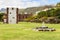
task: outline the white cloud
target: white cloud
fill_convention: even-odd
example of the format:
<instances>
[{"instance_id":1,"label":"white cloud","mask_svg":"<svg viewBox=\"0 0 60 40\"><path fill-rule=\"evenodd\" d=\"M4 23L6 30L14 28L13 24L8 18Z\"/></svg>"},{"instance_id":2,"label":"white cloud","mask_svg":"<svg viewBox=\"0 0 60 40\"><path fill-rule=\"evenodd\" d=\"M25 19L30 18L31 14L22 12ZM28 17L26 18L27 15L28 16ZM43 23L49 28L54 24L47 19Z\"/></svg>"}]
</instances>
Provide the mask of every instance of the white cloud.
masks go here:
<instances>
[{"instance_id":1,"label":"white cloud","mask_svg":"<svg viewBox=\"0 0 60 40\"><path fill-rule=\"evenodd\" d=\"M52 2L49 3L49 0L0 0L0 8L11 7L15 7L22 8L33 7L43 5L49 4L47 5L54 3L54 2L50 1Z\"/></svg>"},{"instance_id":2,"label":"white cloud","mask_svg":"<svg viewBox=\"0 0 60 40\"><path fill-rule=\"evenodd\" d=\"M32 2L26 2L25 6L28 7L39 6L41 4L35 1Z\"/></svg>"},{"instance_id":3,"label":"white cloud","mask_svg":"<svg viewBox=\"0 0 60 40\"><path fill-rule=\"evenodd\" d=\"M39 6L41 4L36 1L28 0L0 0L0 8L11 7L15 7L24 8L28 7Z\"/></svg>"}]
</instances>

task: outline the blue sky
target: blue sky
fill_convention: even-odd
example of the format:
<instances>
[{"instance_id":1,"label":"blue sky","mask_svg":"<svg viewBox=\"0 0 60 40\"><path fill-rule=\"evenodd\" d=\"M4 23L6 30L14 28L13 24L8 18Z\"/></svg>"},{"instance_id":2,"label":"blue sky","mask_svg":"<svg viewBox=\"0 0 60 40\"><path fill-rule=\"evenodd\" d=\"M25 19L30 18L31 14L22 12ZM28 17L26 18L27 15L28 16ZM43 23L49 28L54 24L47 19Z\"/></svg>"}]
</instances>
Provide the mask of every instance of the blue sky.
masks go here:
<instances>
[{"instance_id":1,"label":"blue sky","mask_svg":"<svg viewBox=\"0 0 60 40\"><path fill-rule=\"evenodd\" d=\"M23 8L32 7L38 6L49 5L53 5L59 2L60 2L60 0L0 0L0 8L13 7Z\"/></svg>"}]
</instances>

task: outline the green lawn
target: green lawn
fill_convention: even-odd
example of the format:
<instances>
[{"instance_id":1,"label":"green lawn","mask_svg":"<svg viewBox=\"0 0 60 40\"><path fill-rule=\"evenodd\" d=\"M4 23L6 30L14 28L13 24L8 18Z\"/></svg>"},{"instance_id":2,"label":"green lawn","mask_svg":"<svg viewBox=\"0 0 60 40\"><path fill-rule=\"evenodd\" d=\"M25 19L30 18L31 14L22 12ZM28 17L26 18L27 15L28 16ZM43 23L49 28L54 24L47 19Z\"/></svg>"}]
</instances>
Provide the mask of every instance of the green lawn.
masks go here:
<instances>
[{"instance_id":1,"label":"green lawn","mask_svg":"<svg viewBox=\"0 0 60 40\"><path fill-rule=\"evenodd\" d=\"M42 32L31 30L36 27L41 26L41 23L35 23L25 22L21 22L18 24L4 24L0 23L0 40L60 40L60 24L47 24L45 25L51 28L55 28L57 30L53 32Z\"/></svg>"}]
</instances>

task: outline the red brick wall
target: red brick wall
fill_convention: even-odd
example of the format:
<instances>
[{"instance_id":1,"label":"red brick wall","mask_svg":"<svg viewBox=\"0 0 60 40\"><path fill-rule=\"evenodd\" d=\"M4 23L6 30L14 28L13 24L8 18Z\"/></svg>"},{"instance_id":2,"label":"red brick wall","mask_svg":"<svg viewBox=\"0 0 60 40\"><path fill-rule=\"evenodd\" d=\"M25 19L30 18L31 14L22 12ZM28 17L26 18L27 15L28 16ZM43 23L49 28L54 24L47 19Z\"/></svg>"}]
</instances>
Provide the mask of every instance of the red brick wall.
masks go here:
<instances>
[{"instance_id":1,"label":"red brick wall","mask_svg":"<svg viewBox=\"0 0 60 40\"><path fill-rule=\"evenodd\" d=\"M21 21L32 16L32 14L19 14L18 20Z\"/></svg>"},{"instance_id":2,"label":"red brick wall","mask_svg":"<svg viewBox=\"0 0 60 40\"><path fill-rule=\"evenodd\" d=\"M23 20L32 16L32 14L18 14L18 19L17 17L18 21L23 21ZM5 14L7 18L8 18L7 15L8 14ZM7 20L7 22L8 22L8 21Z\"/></svg>"}]
</instances>

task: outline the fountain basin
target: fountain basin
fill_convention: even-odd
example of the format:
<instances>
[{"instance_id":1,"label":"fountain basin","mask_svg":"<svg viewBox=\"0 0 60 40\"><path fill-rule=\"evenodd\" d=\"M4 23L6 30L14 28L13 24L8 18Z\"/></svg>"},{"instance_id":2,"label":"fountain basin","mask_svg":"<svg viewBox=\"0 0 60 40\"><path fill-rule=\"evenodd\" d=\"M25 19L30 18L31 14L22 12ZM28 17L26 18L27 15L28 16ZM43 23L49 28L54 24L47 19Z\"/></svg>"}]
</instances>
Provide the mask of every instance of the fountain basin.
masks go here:
<instances>
[{"instance_id":1,"label":"fountain basin","mask_svg":"<svg viewBox=\"0 0 60 40\"><path fill-rule=\"evenodd\" d=\"M57 31L53 28L43 27L36 27L36 30L41 31Z\"/></svg>"}]
</instances>

